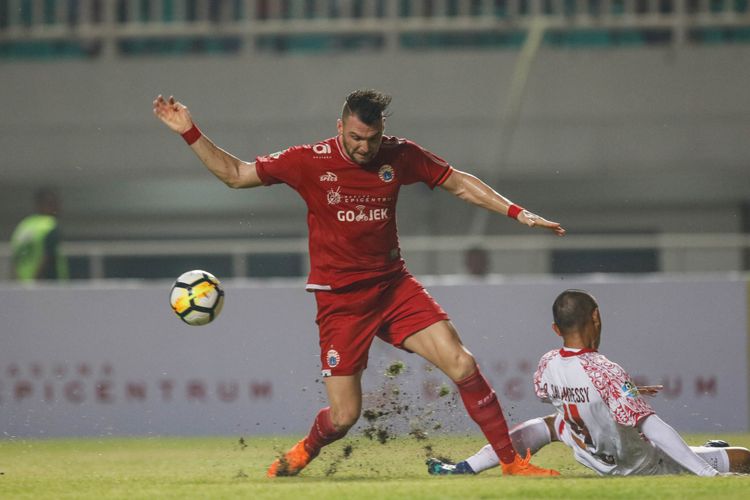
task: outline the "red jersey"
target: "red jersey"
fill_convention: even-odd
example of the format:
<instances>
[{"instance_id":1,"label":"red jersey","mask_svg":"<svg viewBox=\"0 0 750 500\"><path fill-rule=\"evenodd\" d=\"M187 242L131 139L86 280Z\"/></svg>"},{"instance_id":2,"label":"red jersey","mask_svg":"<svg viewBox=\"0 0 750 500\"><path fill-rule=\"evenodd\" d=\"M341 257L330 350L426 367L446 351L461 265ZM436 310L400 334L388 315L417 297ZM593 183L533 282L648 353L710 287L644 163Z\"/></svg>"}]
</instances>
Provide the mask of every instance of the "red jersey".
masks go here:
<instances>
[{"instance_id":1,"label":"red jersey","mask_svg":"<svg viewBox=\"0 0 750 500\"><path fill-rule=\"evenodd\" d=\"M283 182L296 190L305 201L308 209L309 249L311 269L307 286L307 290L333 290L364 280L380 277L400 270L405 265L400 254L395 215L396 202L401 185L423 182L432 189L446 181L453 168L445 161L406 139L384 136L378 153L367 165L359 165L350 160L335 137L313 145L294 146L282 152L256 158L257 174L265 186Z\"/></svg>"}]
</instances>

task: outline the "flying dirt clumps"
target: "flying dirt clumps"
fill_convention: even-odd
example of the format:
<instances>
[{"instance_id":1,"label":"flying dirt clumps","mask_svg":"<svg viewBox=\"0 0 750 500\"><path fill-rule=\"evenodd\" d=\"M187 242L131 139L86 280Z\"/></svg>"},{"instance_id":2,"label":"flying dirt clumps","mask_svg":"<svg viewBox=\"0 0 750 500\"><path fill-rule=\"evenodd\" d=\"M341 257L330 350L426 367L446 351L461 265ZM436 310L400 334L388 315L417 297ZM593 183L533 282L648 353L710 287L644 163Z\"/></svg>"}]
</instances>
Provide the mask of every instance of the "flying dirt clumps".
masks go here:
<instances>
[{"instance_id":1,"label":"flying dirt clumps","mask_svg":"<svg viewBox=\"0 0 750 500\"><path fill-rule=\"evenodd\" d=\"M408 371L407 365L401 360L393 361L384 371L385 378L377 391L365 395L369 406L361 413L367 425L361 430L364 437L384 444L397 436L406 434L421 442L429 440L429 431L434 431L442 428L442 423L435 418L435 411L437 406L449 408L455 405L454 398L446 398L454 393L446 383L429 389L431 402L423 402L420 394L412 395L400 389L396 384L395 379ZM431 365L426 365L425 369L431 372Z\"/></svg>"},{"instance_id":2,"label":"flying dirt clumps","mask_svg":"<svg viewBox=\"0 0 750 500\"><path fill-rule=\"evenodd\" d=\"M384 445L399 436L408 436L419 442L426 458L438 456L442 461L451 461L447 456L437 454L430 440L430 432L436 431L442 428L444 424L435 415L441 411L454 411L457 405L456 394L448 384L426 383L413 394L407 383L400 387L397 379L410 372L409 367L400 359L389 364L382 373L384 377L377 389L365 393L363 398L364 408L362 412L363 426L359 432L364 438ZM325 476L331 476L339 472L340 467L344 461L350 458L356 445L356 439L344 447L341 453L333 458L325 472ZM425 365L425 371L429 374L432 370L431 365Z\"/></svg>"},{"instance_id":3,"label":"flying dirt clumps","mask_svg":"<svg viewBox=\"0 0 750 500\"><path fill-rule=\"evenodd\" d=\"M389 365L385 372L385 375L390 378L395 378L406 370L406 364L402 361L398 360Z\"/></svg>"},{"instance_id":4,"label":"flying dirt clumps","mask_svg":"<svg viewBox=\"0 0 750 500\"><path fill-rule=\"evenodd\" d=\"M335 458L328 466L325 472L325 476L332 476L338 471L338 467L341 462L350 458L353 452L353 444L347 444L343 449L340 455Z\"/></svg>"},{"instance_id":5,"label":"flying dirt clumps","mask_svg":"<svg viewBox=\"0 0 750 500\"><path fill-rule=\"evenodd\" d=\"M377 439L382 444L384 444L393 437L390 432L388 425L382 425L378 421L384 417L387 417L390 413L389 411L385 411L372 409L365 409L362 415L364 417L368 424L362 431L364 436L371 440Z\"/></svg>"}]
</instances>

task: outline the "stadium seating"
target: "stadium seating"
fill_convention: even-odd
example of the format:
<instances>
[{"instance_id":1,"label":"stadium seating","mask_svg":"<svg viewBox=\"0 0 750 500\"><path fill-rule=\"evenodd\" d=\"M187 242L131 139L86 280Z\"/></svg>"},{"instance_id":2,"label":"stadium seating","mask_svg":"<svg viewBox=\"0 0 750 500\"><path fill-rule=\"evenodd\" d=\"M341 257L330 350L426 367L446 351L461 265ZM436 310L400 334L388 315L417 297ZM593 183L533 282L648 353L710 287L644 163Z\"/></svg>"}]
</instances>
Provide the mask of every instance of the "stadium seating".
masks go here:
<instances>
[{"instance_id":1,"label":"stadium seating","mask_svg":"<svg viewBox=\"0 0 750 500\"><path fill-rule=\"evenodd\" d=\"M387 49L390 43L404 49L434 50L459 47L519 47L532 19L541 18L549 25L544 41L551 46L571 48L652 45L689 42L699 44L750 42L750 16L746 0L283 0L73 0L0 0L0 59L100 58L110 45L117 54L128 56L233 53L245 50L284 52L332 52Z\"/></svg>"}]
</instances>

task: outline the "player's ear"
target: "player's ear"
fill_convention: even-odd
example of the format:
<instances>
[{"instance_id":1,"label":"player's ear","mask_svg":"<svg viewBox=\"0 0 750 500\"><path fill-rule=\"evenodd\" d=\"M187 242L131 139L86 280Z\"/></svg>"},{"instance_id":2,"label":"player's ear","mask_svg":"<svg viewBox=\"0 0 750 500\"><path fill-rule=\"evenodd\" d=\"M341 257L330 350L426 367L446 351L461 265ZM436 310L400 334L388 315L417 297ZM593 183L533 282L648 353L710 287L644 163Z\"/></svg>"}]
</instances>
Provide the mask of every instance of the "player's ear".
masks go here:
<instances>
[{"instance_id":1,"label":"player's ear","mask_svg":"<svg viewBox=\"0 0 750 500\"><path fill-rule=\"evenodd\" d=\"M601 324L601 320L600 313L598 308L595 308L592 313L592 320L595 326L595 327L600 328Z\"/></svg>"},{"instance_id":2,"label":"player's ear","mask_svg":"<svg viewBox=\"0 0 750 500\"><path fill-rule=\"evenodd\" d=\"M552 323L552 328L556 335L560 337L562 337L563 336L557 325L554 323Z\"/></svg>"},{"instance_id":3,"label":"player's ear","mask_svg":"<svg viewBox=\"0 0 750 500\"><path fill-rule=\"evenodd\" d=\"M338 135L343 136L343 122L341 118L340 118L338 119L337 120L337 131Z\"/></svg>"}]
</instances>

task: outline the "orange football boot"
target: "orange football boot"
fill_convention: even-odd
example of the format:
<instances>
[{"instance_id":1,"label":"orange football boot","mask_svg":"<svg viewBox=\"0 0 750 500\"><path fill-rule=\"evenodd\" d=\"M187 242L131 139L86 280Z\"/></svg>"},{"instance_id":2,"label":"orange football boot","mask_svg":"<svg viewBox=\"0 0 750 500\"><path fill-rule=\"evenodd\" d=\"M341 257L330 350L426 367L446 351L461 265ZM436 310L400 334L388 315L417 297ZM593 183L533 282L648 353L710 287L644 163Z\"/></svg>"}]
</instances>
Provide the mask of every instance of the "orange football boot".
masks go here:
<instances>
[{"instance_id":1,"label":"orange football boot","mask_svg":"<svg viewBox=\"0 0 750 500\"><path fill-rule=\"evenodd\" d=\"M314 457L309 454L305 447L305 438L297 443L288 451L282 456L275 460L270 466L267 472L267 477L271 478L275 477L290 476L294 476L307 466Z\"/></svg>"},{"instance_id":2,"label":"orange football boot","mask_svg":"<svg viewBox=\"0 0 750 500\"><path fill-rule=\"evenodd\" d=\"M525 458L522 458L518 453L515 457L514 461L508 464L501 462L502 471L503 475L528 476L560 476L559 472L553 469L547 469L536 466L530 463L531 456L529 448Z\"/></svg>"}]
</instances>

